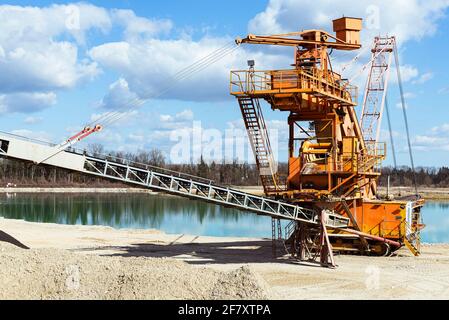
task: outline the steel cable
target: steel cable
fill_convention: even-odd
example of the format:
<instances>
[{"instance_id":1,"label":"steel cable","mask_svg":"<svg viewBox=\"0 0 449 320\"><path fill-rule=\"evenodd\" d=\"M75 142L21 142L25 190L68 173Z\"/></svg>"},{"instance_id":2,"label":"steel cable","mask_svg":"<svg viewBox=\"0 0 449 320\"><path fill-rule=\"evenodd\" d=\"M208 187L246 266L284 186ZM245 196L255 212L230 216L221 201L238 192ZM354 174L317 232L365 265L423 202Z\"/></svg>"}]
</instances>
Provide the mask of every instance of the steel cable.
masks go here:
<instances>
[{"instance_id":1,"label":"steel cable","mask_svg":"<svg viewBox=\"0 0 449 320\"><path fill-rule=\"evenodd\" d=\"M157 94L145 99L138 99L136 106L139 106L145 103L151 99L159 98L169 91L174 87L178 85L180 81L182 81L203 70L207 68L211 65L220 60L224 57L230 54L235 51L239 47L235 47L231 49L224 52L222 56L218 56L211 60L207 63L198 66L189 73L182 76L176 79L167 87L163 89ZM116 114L109 118L104 120L103 126L109 125L123 118L130 114L131 110L129 110L124 113L116 112Z\"/></svg>"},{"instance_id":2,"label":"steel cable","mask_svg":"<svg viewBox=\"0 0 449 320\"><path fill-rule=\"evenodd\" d=\"M172 76L165 79L163 83L169 86L162 90L157 94L149 95L147 99L134 98L115 110L109 112L89 123L88 127L99 121L103 121L105 125L114 122L116 117L120 117L122 111L128 109L140 106L149 100L159 97L173 87L174 84L189 77L221 59L237 48L234 43L229 43L215 50L206 56L179 71Z\"/></svg>"},{"instance_id":3,"label":"steel cable","mask_svg":"<svg viewBox=\"0 0 449 320\"><path fill-rule=\"evenodd\" d=\"M412 149L409 129L408 120L406 109L407 105L406 107L404 92L402 84L401 74L400 71L399 58L396 45L396 40L394 43L394 51L397 74L401 100L402 109L407 137L408 148L411 165L413 181L415 189L416 196L419 196L418 192L418 188L415 169Z\"/></svg>"}]
</instances>

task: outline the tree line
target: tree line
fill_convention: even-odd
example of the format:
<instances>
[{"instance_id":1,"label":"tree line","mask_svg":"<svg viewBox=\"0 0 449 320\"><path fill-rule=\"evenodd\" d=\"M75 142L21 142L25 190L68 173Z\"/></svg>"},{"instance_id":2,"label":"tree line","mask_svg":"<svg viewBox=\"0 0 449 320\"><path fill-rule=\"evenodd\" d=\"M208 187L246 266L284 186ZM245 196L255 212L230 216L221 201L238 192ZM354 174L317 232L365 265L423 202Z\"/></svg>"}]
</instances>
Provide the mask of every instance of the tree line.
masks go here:
<instances>
[{"instance_id":1,"label":"tree line","mask_svg":"<svg viewBox=\"0 0 449 320\"><path fill-rule=\"evenodd\" d=\"M135 153L113 152L106 152L101 144L88 145L86 152L95 156L105 155L110 160L123 161L129 161L183 173L208 179L222 185L249 186L260 185L259 172L254 164L244 163L235 160L231 163L207 162L202 158L196 163L184 164L173 164L169 163L162 152L156 148L150 151L139 151ZM4 187L9 184L25 187L51 187L124 187L123 182L111 181L100 178L49 166L37 166L33 164L14 160L2 159L0 163L0 186ZM393 168L384 166L380 180L380 185L387 186L387 180L389 175L391 186L413 186L414 178L419 186L449 187L449 167L433 168L419 168L414 172L408 167ZM286 175L288 168L287 163L279 163L279 171L281 175Z\"/></svg>"}]
</instances>

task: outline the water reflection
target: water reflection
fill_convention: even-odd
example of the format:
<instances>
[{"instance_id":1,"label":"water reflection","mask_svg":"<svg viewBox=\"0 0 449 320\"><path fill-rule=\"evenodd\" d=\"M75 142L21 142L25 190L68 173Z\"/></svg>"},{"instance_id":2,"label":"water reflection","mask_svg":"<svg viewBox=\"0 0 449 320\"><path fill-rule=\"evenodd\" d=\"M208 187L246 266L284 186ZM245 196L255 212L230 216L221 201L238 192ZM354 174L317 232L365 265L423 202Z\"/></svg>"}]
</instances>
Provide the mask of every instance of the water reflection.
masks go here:
<instances>
[{"instance_id":1,"label":"water reflection","mask_svg":"<svg viewBox=\"0 0 449 320\"><path fill-rule=\"evenodd\" d=\"M110 226L116 228L136 228L147 229L154 228L162 230L168 233L182 233L199 235L222 236L240 236L271 237L271 218L257 216L229 208L225 208L199 201L190 200L173 196L140 194L1 194L0 199L0 216L13 219L23 219L27 221L64 224L99 225Z\"/></svg>"},{"instance_id":2,"label":"water reflection","mask_svg":"<svg viewBox=\"0 0 449 320\"><path fill-rule=\"evenodd\" d=\"M163 195L133 194L0 194L0 215L6 218L19 219L35 222L90 225L101 225L119 228L159 229L169 233L180 233L197 235L251 237L271 237L271 218L246 213L233 209L221 207L203 202L176 197ZM426 202L422 211L426 227L422 234L423 241L433 243L449 243L449 217L446 213L449 209L449 201Z\"/></svg>"},{"instance_id":3,"label":"water reflection","mask_svg":"<svg viewBox=\"0 0 449 320\"><path fill-rule=\"evenodd\" d=\"M422 211L424 222L426 226L422 233L422 241L430 243L449 243L449 215L447 214L449 210L449 201L428 201Z\"/></svg>"}]
</instances>

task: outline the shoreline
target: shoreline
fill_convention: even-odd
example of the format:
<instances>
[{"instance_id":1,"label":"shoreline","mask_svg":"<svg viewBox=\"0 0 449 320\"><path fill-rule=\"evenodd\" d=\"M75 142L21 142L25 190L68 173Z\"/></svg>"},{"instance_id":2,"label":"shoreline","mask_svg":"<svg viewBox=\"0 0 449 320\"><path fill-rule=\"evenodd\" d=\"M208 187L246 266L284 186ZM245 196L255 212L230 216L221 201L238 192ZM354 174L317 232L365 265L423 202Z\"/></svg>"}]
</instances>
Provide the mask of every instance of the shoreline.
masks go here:
<instances>
[{"instance_id":1,"label":"shoreline","mask_svg":"<svg viewBox=\"0 0 449 320\"><path fill-rule=\"evenodd\" d=\"M156 194L159 193L148 189L134 188L102 188L80 187L15 187L13 188L0 188L0 193L141 193Z\"/></svg>"},{"instance_id":2,"label":"shoreline","mask_svg":"<svg viewBox=\"0 0 449 320\"><path fill-rule=\"evenodd\" d=\"M124 187L114 188L102 187L98 188L86 187L10 187L8 188L4 187L0 189L0 193L105 193L137 193L158 194L161 192L140 188L130 188ZM449 188L435 188L428 187L424 188L420 188L419 192L422 197L427 200L449 200ZM262 187L256 186L231 186L231 188L257 195L263 195L263 191ZM414 189L411 187L393 187L389 190L392 195L397 196L400 194L403 196L414 194ZM383 187L379 187L379 194L385 194L387 189Z\"/></svg>"}]
</instances>

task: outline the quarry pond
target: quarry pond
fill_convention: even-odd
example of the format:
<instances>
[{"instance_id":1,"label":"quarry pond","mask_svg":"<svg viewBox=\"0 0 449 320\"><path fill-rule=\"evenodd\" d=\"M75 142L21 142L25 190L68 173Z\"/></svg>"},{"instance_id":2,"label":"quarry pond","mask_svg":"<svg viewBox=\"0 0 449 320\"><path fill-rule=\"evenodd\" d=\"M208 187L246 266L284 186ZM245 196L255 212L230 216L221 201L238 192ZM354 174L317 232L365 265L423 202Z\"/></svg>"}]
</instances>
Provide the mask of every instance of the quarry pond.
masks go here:
<instances>
[{"instance_id":1,"label":"quarry pond","mask_svg":"<svg viewBox=\"0 0 449 320\"><path fill-rule=\"evenodd\" d=\"M59 193L1 193L0 198L0 216L9 219L20 219L31 222L51 223L75 225L95 225L108 226L118 229L157 229L170 234L186 234L204 236L261 237L271 238L271 218L246 213L235 209L220 207L212 204L171 196L157 194L135 193L99 193L95 194ZM422 234L422 241L429 243L449 243L449 201L428 201L422 211L424 222L426 226Z\"/></svg>"}]
</instances>

